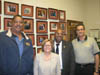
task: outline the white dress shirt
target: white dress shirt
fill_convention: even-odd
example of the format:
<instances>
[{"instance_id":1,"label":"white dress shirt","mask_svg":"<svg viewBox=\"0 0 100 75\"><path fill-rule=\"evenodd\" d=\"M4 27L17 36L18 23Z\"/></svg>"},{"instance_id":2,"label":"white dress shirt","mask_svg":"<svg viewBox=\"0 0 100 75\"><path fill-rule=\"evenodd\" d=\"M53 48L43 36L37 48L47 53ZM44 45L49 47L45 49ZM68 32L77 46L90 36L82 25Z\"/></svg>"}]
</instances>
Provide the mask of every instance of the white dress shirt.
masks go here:
<instances>
[{"instance_id":1,"label":"white dress shirt","mask_svg":"<svg viewBox=\"0 0 100 75\"><path fill-rule=\"evenodd\" d=\"M60 42L58 47L59 51L60 63L61 69L63 69L62 56L62 41ZM56 44L58 43L54 42L54 46L55 50L56 53L56 46L57 48Z\"/></svg>"}]
</instances>

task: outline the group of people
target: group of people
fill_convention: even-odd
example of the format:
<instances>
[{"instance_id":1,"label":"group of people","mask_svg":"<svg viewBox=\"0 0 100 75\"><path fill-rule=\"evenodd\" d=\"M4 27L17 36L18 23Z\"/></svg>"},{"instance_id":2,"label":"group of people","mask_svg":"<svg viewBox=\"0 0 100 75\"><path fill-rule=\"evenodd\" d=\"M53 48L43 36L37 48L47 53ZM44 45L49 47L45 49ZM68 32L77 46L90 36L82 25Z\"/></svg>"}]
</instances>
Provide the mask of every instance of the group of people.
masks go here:
<instances>
[{"instance_id":1,"label":"group of people","mask_svg":"<svg viewBox=\"0 0 100 75\"><path fill-rule=\"evenodd\" d=\"M76 30L77 38L72 41L73 42L65 41L63 39L63 31L60 29L57 30L55 34L55 39L53 40L45 39L42 43L42 52L36 55L34 59L33 58L33 49L32 42L27 35L23 32L24 28L24 24L22 16L18 15L17 15L13 17L11 28L10 28L6 31L0 33L0 75L99 75L99 54L100 52L96 42L93 38L89 37L85 34L85 26L83 25L78 25L76 26Z\"/></svg>"}]
</instances>

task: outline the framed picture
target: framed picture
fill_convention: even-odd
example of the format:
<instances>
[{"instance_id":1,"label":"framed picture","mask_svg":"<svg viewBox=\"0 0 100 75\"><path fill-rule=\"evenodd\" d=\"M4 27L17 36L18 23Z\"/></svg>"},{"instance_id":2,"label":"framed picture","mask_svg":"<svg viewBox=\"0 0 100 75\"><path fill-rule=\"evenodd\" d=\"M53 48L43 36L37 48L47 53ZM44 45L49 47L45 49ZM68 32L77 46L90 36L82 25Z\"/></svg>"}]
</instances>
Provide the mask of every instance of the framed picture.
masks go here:
<instances>
[{"instance_id":1,"label":"framed picture","mask_svg":"<svg viewBox=\"0 0 100 75\"><path fill-rule=\"evenodd\" d=\"M12 23L11 25L12 19L13 18L4 18L4 30L8 30L8 28L12 28L11 27Z\"/></svg>"},{"instance_id":2,"label":"framed picture","mask_svg":"<svg viewBox=\"0 0 100 75\"><path fill-rule=\"evenodd\" d=\"M33 56L35 59L36 53L36 48L34 46L33 51Z\"/></svg>"},{"instance_id":3,"label":"framed picture","mask_svg":"<svg viewBox=\"0 0 100 75\"><path fill-rule=\"evenodd\" d=\"M24 32L27 33L33 33L34 29L34 26L32 25L34 25L33 21L35 20L31 19L24 18Z\"/></svg>"},{"instance_id":4,"label":"framed picture","mask_svg":"<svg viewBox=\"0 0 100 75\"><path fill-rule=\"evenodd\" d=\"M64 32L68 31L65 29L67 29L66 22L59 22L59 28L63 30L63 32Z\"/></svg>"},{"instance_id":5,"label":"framed picture","mask_svg":"<svg viewBox=\"0 0 100 75\"><path fill-rule=\"evenodd\" d=\"M57 20L58 18L58 10L57 9L49 8L48 11L49 15L49 19L53 19Z\"/></svg>"},{"instance_id":6,"label":"framed picture","mask_svg":"<svg viewBox=\"0 0 100 75\"><path fill-rule=\"evenodd\" d=\"M19 14L19 5L16 3L6 2L5 0L4 5L4 14L7 15L15 15Z\"/></svg>"},{"instance_id":7,"label":"framed picture","mask_svg":"<svg viewBox=\"0 0 100 75\"><path fill-rule=\"evenodd\" d=\"M50 34L50 39L53 40L55 39L55 34Z\"/></svg>"},{"instance_id":8,"label":"framed picture","mask_svg":"<svg viewBox=\"0 0 100 75\"><path fill-rule=\"evenodd\" d=\"M0 30L1 28L1 15L0 17Z\"/></svg>"},{"instance_id":9,"label":"framed picture","mask_svg":"<svg viewBox=\"0 0 100 75\"><path fill-rule=\"evenodd\" d=\"M42 48L37 48L37 53L41 53L42 52Z\"/></svg>"},{"instance_id":10,"label":"framed picture","mask_svg":"<svg viewBox=\"0 0 100 75\"><path fill-rule=\"evenodd\" d=\"M66 19L66 12L63 10L59 10L59 20L65 21Z\"/></svg>"},{"instance_id":11,"label":"framed picture","mask_svg":"<svg viewBox=\"0 0 100 75\"><path fill-rule=\"evenodd\" d=\"M22 16L34 17L33 16L33 6L27 5L22 4L21 7L21 12Z\"/></svg>"},{"instance_id":12,"label":"framed picture","mask_svg":"<svg viewBox=\"0 0 100 75\"><path fill-rule=\"evenodd\" d=\"M47 18L47 9L45 8L37 7L36 10L36 19L41 19L46 20Z\"/></svg>"},{"instance_id":13,"label":"framed picture","mask_svg":"<svg viewBox=\"0 0 100 75\"><path fill-rule=\"evenodd\" d=\"M32 41L32 45L36 45L35 44L34 34L27 34L28 36Z\"/></svg>"},{"instance_id":14,"label":"framed picture","mask_svg":"<svg viewBox=\"0 0 100 75\"><path fill-rule=\"evenodd\" d=\"M1 0L0 1L0 15L2 12L2 5Z\"/></svg>"},{"instance_id":15,"label":"framed picture","mask_svg":"<svg viewBox=\"0 0 100 75\"><path fill-rule=\"evenodd\" d=\"M55 32L58 28L59 23L57 22L50 22L50 30L51 32Z\"/></svg>"},{"instance_id":16,"label":"framed picture","mask_svg":"<svg viewBox=\"0 0 100 75\"><path fill-rule=\"evenodd\" d=\"M47 27L48 29L47 21L37 21L37 26L36 24L37 28L37 33L47 33Z\"/></svg>"},{"instance_id":17,"label":"framed picture","mask_svg":"<svg viewBox=\"0 0 100 75\"><path fill-rule=\"evenodd\" d=\"M37 45L40 46L41 46L41 43L46 39L48 39L48 35L37 35Z\"/></svg>"}]
</instances>

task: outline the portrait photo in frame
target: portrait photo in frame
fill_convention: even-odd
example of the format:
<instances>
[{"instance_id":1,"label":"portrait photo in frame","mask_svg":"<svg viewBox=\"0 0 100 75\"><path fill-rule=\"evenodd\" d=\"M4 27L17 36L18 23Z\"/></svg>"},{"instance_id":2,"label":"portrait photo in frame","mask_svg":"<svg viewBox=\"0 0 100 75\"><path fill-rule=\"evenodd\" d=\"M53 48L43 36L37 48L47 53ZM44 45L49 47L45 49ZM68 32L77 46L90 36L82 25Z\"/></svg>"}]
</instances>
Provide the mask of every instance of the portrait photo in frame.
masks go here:
<instances>
[{"instance_id":1,"label":"portrait photo in frame","mask_svg":"<svg viewBox=\"0 0 100 75\"><path fill-rule=\"evenodd\" d=\"M42 48L37 48L37 53L41 53L42 52Z\"/></svg>"},{"instance_id":2,"label":"portrait photo in frame","mask_svg":"<svg viewBox=\"0 0 100 75\"><path fill-rule=\"evenodd\" d=\"M0 17L0 30L1 28L1 15Z\"/></svg>"},{"instance_id":3,"label":"portrait photo in frame","mask_svg":"<svg viewBox=\"0 0 100 75\"><path fill-rule=\"evenodd\" d=\"M24 18L24 32L27 33L33 33L34 31L34 22L33 24L34 20L32 19Z\"/></svg>"},{"instance_id":4,"label":"portrait photo in frame","mask_svg":"<svg viewBox=\"0 0 100 75\"><path fill-rule=\"evenodd\" d=\"M19 13L19 5L17 3L7 2L5 0L4 5L4 14L7 15L18 15Z\"/></svg>"},{"instance_id":5,"label":"portrait photo in frame","mask_svg":"<svg viewBox=\"0 0 100 75\"><path fill-rule=\"evenodd\" d=\"M41 46L41 43L46 39L48 39L48 35L37 35L37 46Z\"/></svg>"},{"instance_id":6,"label":"portrait photo in frame","mask_svg":"<svg viewBox=\"0 0 100 75\"><path fill-rule=\"evenodd\" d=\"M22 4L21 7L21 12L22 16L34 17L33 16L33 6Z\"/></svg>"},{"instance_id":7,"label":"portrait photo in frame","mask_svg":"<svg viewBox=\"0 0 100 75\"><path fill-rule=\"evenodd\" d=\"M59 20L65 21L66 19L66 12L63 10L59 10Z\"/></svg>"},{"instance_id":8,"label":"portrait photo in frame","mask_svg":"<svg viewBox=\"0 0 100 75\"><path fill-rule=\"evenodd\" d=\"M36 19L41 19L46 20L47 18L47 9L46 8L36 7Z\"/></svg>"},{"instance_id":9,"label":"portrait photo in frame","mask_svg":"<svg viewBox=\"0 0 100 75\"><path fill-rule=\"evenodd\" d=\"M58 18L58 10L56 9L50 8L48 9L49 17L48 15L49 19L53 19L58 20L59 16Z\"/></svg>"},{"instance_id":10,"label":"portrait photo in frame","mask_svg":"<svg viewBox=\"0 0 100 75\"><path fill-rule=\"evenodd\" d=\"M32 45L35 45L35 41L34 34L27 34L28 36L32 41Z\"/></svg>"},{"instance_id":11,"label":"portrait photo in frame","mask_svg":"<svg viewBox=\"0 0 100 75\"><path fill-rule=\"evenodd\" d=\"M33 47L33 56L35 59L36 53L36 47Z\"/></svg>"},{"instance_id":12,"label":"portrait photo in frame","mask_svg":"<svg viewBox=\"0 0 100 75\"><path fill-rule=\"evenodd\" d=\"M67 30L66 22L59 22L59 28L63 30L63 32L66 32Z\"/></svg>"},{"instance_id":13,"label":"portrait photo in frame","mask_svg":"<svg viewBox=\"0 0 100 75\"><path fill-rule=\"evenodd\" d=\"M9 30L7 29L11 28L12 24L12 18L4 18L4 30Z\"/></svg>"},{"instance_id":14,"label":"portrait photo in frame","mask_svg":"<svg viewBox=\"0 0 100 75\"><path fill-rule=\"evenodd\" d=\"M1 0L0 1L0 15L2 12L2 5Z\"/></svg>"},{"instance_id":15,"label":"portrait photo in frame","mask_svg":"<svg viewBox=\"0 0 100 75\"><path fill-rule=\"evenodd\" d=\"M50 30L51 32L55 32L58 28L59 23L57 22L50 22Z\"/></svg>"},{"instance_id":16,"label":"portrait photo in frame","mask_svg":"<svg viewBox=\"0 0 100 75\"><path fill-rule=\"evenodd\" d=\"M53 40L55 39L55 34L50 34L50 39Z\"/></svg>"},{"instance_id":17,"label":"portrait photo in frame","mask_svg":"<svg viewBox=\"0 0 100 75\"><path fill-rule=\"evenodd\" d=\"M47 33L48 32L48 28L47 21L37 21L36 25L37 27L37 33Z\"/></svg>"}]
</instances>

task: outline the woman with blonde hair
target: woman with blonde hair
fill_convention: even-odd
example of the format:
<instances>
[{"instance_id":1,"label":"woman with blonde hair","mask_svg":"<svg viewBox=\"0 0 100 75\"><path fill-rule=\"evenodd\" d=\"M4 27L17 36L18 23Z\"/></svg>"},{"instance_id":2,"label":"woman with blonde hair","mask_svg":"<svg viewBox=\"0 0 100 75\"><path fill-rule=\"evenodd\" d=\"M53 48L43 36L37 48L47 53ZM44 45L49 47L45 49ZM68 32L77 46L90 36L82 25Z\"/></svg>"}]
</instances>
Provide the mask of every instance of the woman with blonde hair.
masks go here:
<instances>
[{"instance_id":1,"label":"woman with blonde hair","mask_svg":"<svg viewBox=\"0 0 100 75\"><path fill-rule=\"evenodd\" d=\"M46 41L45 39L42 43L42 48L43 52L36 55L35 61L34 64L34 75L61 75L60 64L59 56L56 54L51 52L53 48L53 45L51 40L46 39Z\"/></svg>"}]
</instances>

